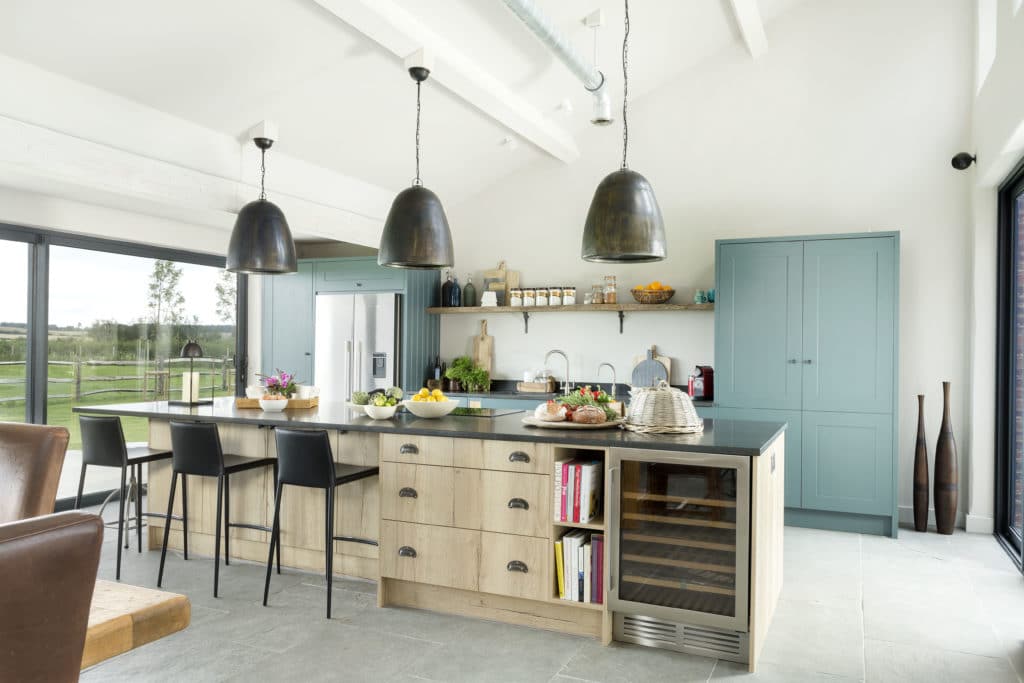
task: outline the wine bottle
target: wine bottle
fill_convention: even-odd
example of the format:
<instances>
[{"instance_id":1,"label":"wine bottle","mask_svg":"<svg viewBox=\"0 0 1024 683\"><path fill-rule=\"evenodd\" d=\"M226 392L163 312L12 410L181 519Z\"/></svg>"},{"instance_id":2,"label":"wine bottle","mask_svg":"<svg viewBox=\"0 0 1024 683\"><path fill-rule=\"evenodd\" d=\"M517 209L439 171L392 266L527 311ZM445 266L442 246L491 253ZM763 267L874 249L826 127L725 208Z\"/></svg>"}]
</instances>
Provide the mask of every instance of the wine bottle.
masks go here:
<instances>
[{"instance_id":1,"label":"wine bottle","mask_svg":"<svg viewBox=\"0 0 1024 683\"><path fill-rule=\"evenodd\" d=\"M462 304L462 290L456 277L453 282L450 294L450 305L453 307L460 307Z\"/></svg>"},{"instance_id":2,"label":"wine bottle","mask_svg":"<svg viewBox=\"0 0 1024 683\"><path fill-rule=\"evenodd\" d=\"M446 281L441 288L441 307L447 307L451 306L451 290L453 285L451 271L448 271Z\"/></svg>"},{"instance_id":3,"label":"wine bottle","mask_svg":"<svg viewBox=\"0 0 1024 683\"><path fill-rule=\"evenodd\" d=\"M433 374L433 379L440 380L442 374L441 363L438 355L435 359L435 361L432 374Z\"/></svg>"},{"instance_id":4,"label":"wine bottle","mask_svg":"<svg viewBox=\"0 0 1024 683\"><path fill-rule=\"evenodd\" d=\"M471 277L467 277L467 282L462 292L462 302L465 307L474 307L477 305L476 290L472 282Z\"/></svg>"}]
</instances>

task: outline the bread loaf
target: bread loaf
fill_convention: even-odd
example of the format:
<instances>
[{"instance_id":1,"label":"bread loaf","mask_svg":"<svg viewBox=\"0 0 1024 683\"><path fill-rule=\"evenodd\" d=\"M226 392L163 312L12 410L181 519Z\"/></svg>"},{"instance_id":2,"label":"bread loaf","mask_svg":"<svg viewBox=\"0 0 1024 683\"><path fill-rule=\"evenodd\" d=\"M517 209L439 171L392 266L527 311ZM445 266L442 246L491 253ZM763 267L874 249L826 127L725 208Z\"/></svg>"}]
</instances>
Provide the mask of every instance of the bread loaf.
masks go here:
<instances>
[{"instance_id":1,"label":"bread loaf","mask_svg":"<svg viewBox=\"0 0 1024 683\"><path fill-rule=\"evenodd\" d=\"M556 422L564 421L566 412L565 407L553 401L538 405L534 413L534 417L539 420L545 421Z\"/></svg>"},{"instance_id":2,"label":"bread loaf","mask_svg":"<svg viewBox=\"0 0 1024 683\"><path fill-rule=\"evenodd\" d=\"M573 415L573 422L585 424L600 424L607 421L607 417L605 411L599 407L591 405L583 405L576 409Z\"/></svg>"}]
</instances>

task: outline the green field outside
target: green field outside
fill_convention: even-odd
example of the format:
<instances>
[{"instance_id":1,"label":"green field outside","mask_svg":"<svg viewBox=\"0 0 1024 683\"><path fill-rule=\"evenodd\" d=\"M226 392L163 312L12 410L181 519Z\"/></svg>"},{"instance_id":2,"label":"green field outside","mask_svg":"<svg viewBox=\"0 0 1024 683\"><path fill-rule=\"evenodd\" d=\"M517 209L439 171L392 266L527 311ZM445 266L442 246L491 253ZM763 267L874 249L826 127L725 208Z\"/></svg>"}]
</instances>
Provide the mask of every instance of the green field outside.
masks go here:
<instances>
[{"instance_id":1,"label":"green field outside","mask_svg":"<svg viewBox=\"0 0 1024 683\"><path fill-rule=\"evenodd\" d=\"M76 450L82 448L77 417L72 411L72 407L175 398L180 398L182 374L188 371L188 363L176 360L169 365L171 370L163 369L162 380L158 380L156 362L128 363L121 365L80 365L80 382L77 387L79 398L75 399L75 364L59 364L52 362L49 366L47 417L48 424L68 427L71 437L68 449ZM25 421L25 367L23 363L13 364L0 364L0 421ZM209 397L211 385L216 396L234 396L234 370L232 361L204 360L195 363L195 370L202 373L202 397ZM147 421L143 418L122 418L126 441L147 442L148 438Z\"/></svg>"}]
</instances>

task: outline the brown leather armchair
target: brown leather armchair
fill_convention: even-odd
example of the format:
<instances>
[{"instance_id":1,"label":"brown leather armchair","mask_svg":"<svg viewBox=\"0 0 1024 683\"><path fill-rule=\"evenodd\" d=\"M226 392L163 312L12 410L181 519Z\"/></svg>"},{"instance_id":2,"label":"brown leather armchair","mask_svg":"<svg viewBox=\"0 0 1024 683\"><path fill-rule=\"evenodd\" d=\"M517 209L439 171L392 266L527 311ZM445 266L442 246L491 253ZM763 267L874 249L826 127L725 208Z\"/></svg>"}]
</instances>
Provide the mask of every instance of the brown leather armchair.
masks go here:
<instances>
[{"instance_id":1,"label":"brown leather armchair","mask_svg":"<svg viewBox=\"0 0 1024 683\"><path fill-rule=\"evenodd\" d=\"M69 439L67 428L53 426L0 422L0 524L53 513L59 481Z\"/></svg>"},{"instance_id":2,"label":"brown leather armchair","mask_svg":"<svg viewBox=\"0 0 1024 683\"><path fill-rule=\"evenodd\" d=\"M0 672L0 681L36 682L78 681L101 548L103 527L101 518L94 514L72 511L0 525Z\"/></svg>"}]
</instances>

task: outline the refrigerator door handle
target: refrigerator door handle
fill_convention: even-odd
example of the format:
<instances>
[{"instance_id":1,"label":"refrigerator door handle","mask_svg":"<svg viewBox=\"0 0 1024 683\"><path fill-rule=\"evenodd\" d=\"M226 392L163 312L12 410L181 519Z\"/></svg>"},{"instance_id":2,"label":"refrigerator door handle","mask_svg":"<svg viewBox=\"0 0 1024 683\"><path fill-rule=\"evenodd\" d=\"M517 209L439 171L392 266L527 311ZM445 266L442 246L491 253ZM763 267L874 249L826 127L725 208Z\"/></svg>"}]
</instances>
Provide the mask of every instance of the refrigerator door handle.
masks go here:
<instances>
[{"instance_id":1,"label":"refrigerator door handle","mask_svg":"<svg viewBox=\"0 0 1024 683\"><path fill-rule=\"evenodd\" d=\"M351 397L354 392L353 385L353 353L352 346L353 342L347 339L346 343L347 365L348 387L347 386L348 394L346 401Z\"/></svg>"}]
</instances>

